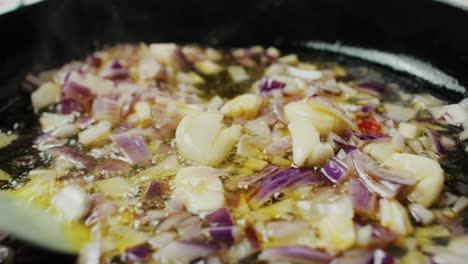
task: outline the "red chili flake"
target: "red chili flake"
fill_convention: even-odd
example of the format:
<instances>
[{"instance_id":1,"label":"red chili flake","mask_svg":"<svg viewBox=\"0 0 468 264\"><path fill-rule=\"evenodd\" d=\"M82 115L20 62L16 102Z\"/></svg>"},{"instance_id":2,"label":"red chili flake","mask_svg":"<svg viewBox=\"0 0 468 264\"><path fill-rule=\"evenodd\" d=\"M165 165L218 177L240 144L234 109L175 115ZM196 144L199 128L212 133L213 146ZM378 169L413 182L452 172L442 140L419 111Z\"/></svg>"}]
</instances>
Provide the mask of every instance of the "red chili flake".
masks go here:
<instances>
[{"instance_id":1,"label":"red chili flake","mask_svg":"<svg viewBox=\"0 0 468 264\"><path fill-rule=\"evenodd\" d=\"M377 121L373 118L365 120L363 120L359 121L357 125L359 129L363 134L370 135L383 135L381 127L381 125L377 123Z\"/></svg>"}]
</instances>

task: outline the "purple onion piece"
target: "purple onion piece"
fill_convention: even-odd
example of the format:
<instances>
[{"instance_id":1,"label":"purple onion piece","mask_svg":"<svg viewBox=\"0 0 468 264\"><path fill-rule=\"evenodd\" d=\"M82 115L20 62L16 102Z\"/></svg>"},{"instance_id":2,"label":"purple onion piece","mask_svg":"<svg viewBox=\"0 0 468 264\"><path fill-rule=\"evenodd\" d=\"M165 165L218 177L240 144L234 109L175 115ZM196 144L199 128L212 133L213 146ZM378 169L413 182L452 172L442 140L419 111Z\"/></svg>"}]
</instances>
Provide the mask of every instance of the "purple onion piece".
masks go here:
<instances>
[{"instance_id":1,"label":"purple onion piece","mask_svg":"<svg viewBox=\"0 0 468 264\"><path fill-rule=\"evenodd\" d=\"M71 148L67 147L56 147L49 150L48 151L49 154L56 157L61 156L71 161L79 166L83 167L87 169L93 169L96 164L89 156L82 154L75 150Z\"/></svg>"},{"instance_id":2,"label":"purple onion piece","mask_svg":"<svg viewBox=\"0 0 468 264\"><path fill-rule=\"evenodd\" d=\"M155 180L152 180L149 185L146 192L146 199L149 200L160 198L167 194L170 188L168 183L166 182L159 181Z\"/></svg>"},{"instance_id":3,"label":"purple onion piece","mask_svg":"<svg viewBox=\"0 0 468 264\"><path fill-rule=\"evenodd\" d=\"M118 69L122 69L123 67L119 61L118 59L114 59L110 62L109 67L109 68L114 70Z\"/></svg>"},{"instance_id":4,"label":"purple onion piece","mask_svg":"<svg viewBox=\"0 0 468 264\"><path fill-rule=\"evenodd\" d=\"M133 164L137 164L149 161L152 159L152 155L147 148L142 136L131 136L121 133L123 134L117 134L111 135L112 141L118 146L131 162Z\"/></svg>"},{"instance_id":5,"label":"purple onion piece","mask_svg":"<svg viewBox=\"0 0 468 264\"><path fill-rule=\"evenodd\" d=\"M361 151L357 149L349 153L355 168L356 173L366 186L370 190L378 194L382 197L387 198L394 198L397 193L401 186L401 185L396 184L375 179L368 174L366 170L365 165L362 160L357 160L356 156L359 156L355 153Z\"/></svg>"},{"instance_id":6,"label":"purple onion piece","mask_svg":"<svg viewBox=\"0 0 468 264\"><path fill-rule=\"evenodd\" d=\"M96 166L95 170L99 171L108 172L125 172L130 170L131 169L130 164L124 161L120 160L106 159L108 160L100 160Z\"/></svg>"},{"instance_id":7,"label":"purple onion piece","mask_svg":"<svg viewBox=\"0 0 468 264\"><path fill-rule=\"evenodd\" d=\"M268 77L267 77L260 81L259 86L261 92L270 92L277 89L283 89L286 85L285 83L277 81Z\"/></svg>"},{"instance_id":8,"label":"purple onion piece","mask_svg":"<svg viewBox=\"0 0 468 264\"><path fill-rule=\"evenodd\" d=\"M385 91L385 85L379 82L371 81L367 81L369 82L362 82L357 84L358 87L368 91L374 94L380 95L381 94Z\"/></svg>"},{"instance_id":9,"label":"purple onion piece","mask_svg":"<svg viewBox=\"0 0 468 264\"><path fill-rule=\"evenodd\" d=\"M402 171L398 171L391 169L379 166L376 161L371 158L362 152L357 150L355 150L350 153L353 160L359 167L371 176L380 180L384 180L393 183L404 185L416 185L416 180L410 174Z\"/></svg>"},{"instance_id":10,"label":"purple onion piece","mask_svg":"<svg viewBox=\"0 0 468 264\"><path fill-rule=\"evenodd\" d=\"M350 194L352 202L353 207L355 211L367 214L373 213L376 209L377 201L377 197L374 193L370 193L367 187L363 183L360 179L352 178L350 182Z\"/></svg>"},{"instance_id":11,"label":"purple onion piece","mask_svg":"<svg viewBox=\"0 0 468 264\"><path fill-rule=\"evenodd\" d=\"M108 66L108 67L101 72L101 76L102 78L111 80L115 81L124 80L128 78L129 78L129 73L120 63L117 59L114 59Z\"/></svg>"},{"instance_id":12,"label":"purple onion piece","mask_svg":"<svg viewBox=\"0 0 468 264\"><path fill-rule=\"evenodd\" d=\"M215 241L229 245L231 245L234 241L233 228L234 227L231 226L227 227L214 227L209 229L209 233L212 239Z\"/></svg>"},{"instance_id":13,"label":"purple onion piece","mask_svg":"<svg viewBox=\"0 0 468 264\"><path fill-rule=\"evenodd\" d=\"M95 99L93 103L92 108L93 117L98 120L106 120L110 121L115 124L116 123L120 120L121 112L121 105L116 101L110 98L104 97L99 97Z\"/></svg>"},{"instance_id":14,"label":"purple onion piece","mask_svg":"<svg viewBox=\"0 0 468 264\"><path fill-rule=\"evenodd\" d=\"M193 260L199 258L204 258L215 254L221 249L221 245L215 242L197 241L188 241L180 240L171 242L166 246L159 250L158 254L163 258L172 259L180 259Z\"/></svg>"},{"instance_id":15,"label":"purple onion piece","mask_svg":"<svg viewBox=\"0 0 468 264\"><path fill-rule=\"evenodd\" d=\"M334 157L333 157L328 160L327 161L320 171L327 179L328 180L334 184L343 181L348 175L350 170L347 166Z\"/></svg>"},{"instance_id":16,"label":"purple onion piece","mask_svg":"<svg viewBox=\"0 0 468 264\"><path fill-rule=\"evenodd\" d=\"M169 230L176 227L178 223L192 216L189 213L185 211L179 211L181 212L176 212L172 214L171 214L161 221L159 223L154 230L159 232L162 231Z\"/></svg>"},{"instance_id":17,"label":"purple onion piece","mask_svg":"<svg viewBox=\"0 0 468 264\"><path fill-rule=\"evenodd\" d=\"M289 261L293 263L328 263L332 260L331 256L324 252L305 247L297 246L281 246L277 247L265 248L259 256L259 259L262 260L275 262L276 261Z\"/></svg>"},{"instance_id":18,"label":"purple onion piece","mask_svg":"<svg viewBox=\"0 0 468 264\"><path fill-rule=\"evenodd\" d=\"M72 99L63 99L61 102L61 110L62 114L70 114L73 112L80 112L81 108L79 103L76 101Z\"/></svg>"},{"instance_id":19,"label":"purple onion piece","mask_svg":"<svg viewBox=\"0 0 468 264\"><path fill-rule=\"evenodd\" d=\"M356 137L361 141L364 143L368 143L383 142L387 142L391 141L391 137L383 135L357 135Z\"/></svg>"},{"instance_id":20,"label":"purple onion piece","mask_svg":"<svg viewBox=\"0 0 468 264\"><path fill-rule=\"evenodd\" d=\"M347 141L349 141L354 135L354 134L350 129L346 128L343 133L342 137Z\"/></svg>"},{"instance_id":21,"label":"purple onion piece","mask_svg":"<svg viewBox=\"0 0 468 264\"><path fill-rule=\"evenodd\" d=\"M68 79L64 84L61 91L61 100L70 99L72 99L84 106L88 106L91 102L94 96L89 88L72 80Z\"/></svg>"},{"instance_id":22,"label":"purple onion piece","mask_svg":"<svg viewBox=\"0 0 468 264\"><path fill-rule=\"evenodd\" d=\"M132 247L126 249L124 255L125 261L134 262L138 262L147 260L151 255L152 253L152 249L145 245L140 245L138 246Z\"/></svg>"},{"instance_id":23,"label":"purple onion piece","mask_svg":"<svg viewBox=\"0 0 468 264\"><path fill-rule=\"evenodd\" d=\"M346 140L332 132L330 132L327 137L327 139L326 141L336 150L334 151L338 150L344 146L349 144Z\"/></svg>"},{"instance_id":24,"label":"purple onion piece","mask_svg":"<svg viewBox=\"0 0 468 264\"><path fill-rule=\"evenodd\" d=\"M273 166L269 166L267 167L258 173L251 177L247 179L240 182L239 185L240 188L247 188L256 183L259 182L272 173L279 169L279 167Z\"/></svg>"},{"instance_id":25,"label":"purple onion piece","mask_svg":"<svg viewBox=\"0 0 468 264\"><path fill-rule=\"evenodd\" d=\"M439 135L433 130L429 128L426 128L426 133L429 137L431 139L432 145L434 149L434 150L437 154L441 154L442 153L444 149L439 139Z\"/></svg>"},{"instance_id":26,"label":"purple onion piece","mask_svg":"<svg viewBox=\"0 0 468 264\"><path fill-rule=\"evenodd\" d=\"M206 221L211 225L209 226L220 227L231 226L234 224L230 215L227 209L225 208L221 208L207 215L206 216Z\"/></svg>"},{"instance_id":27,"label":"purple onion piece","mask_svg":"<svg viewBox=\"0 0 468 264\"><path fill-rule=\"evenodd\" d=\"M369 104L361 107L357 112L358 115L361 116L367 116L371 114L377 107L376 105Z\"/></svg>"},{"instance_id":28,"label":"purple onion piece","mask_svg":"<svg viewBox=\"0 0 468 264\"><path fill-rule=\"evenodd\" d=\"M343 151L344 150L346 154L348 154L352 152L357 150L358 152L359 150L356 146L348 145L347 145L343 147Z\"/></svg>"},{"instance_id":29,"label":"purple onion piece","mask_svg":"<svg viewBox=\"0 0 468 264\"><path fill-rule=\"evenodd\" d=\"M293 168L282 168L266 176L263 180L260 185L255 191L255 192L250 198L250 205L256 208L260 206L270 198L274 194L281 191L289 185L300 179L305 177L309 177L313 176L313 172L305 169Z\"/></svg>"}]
</instances>

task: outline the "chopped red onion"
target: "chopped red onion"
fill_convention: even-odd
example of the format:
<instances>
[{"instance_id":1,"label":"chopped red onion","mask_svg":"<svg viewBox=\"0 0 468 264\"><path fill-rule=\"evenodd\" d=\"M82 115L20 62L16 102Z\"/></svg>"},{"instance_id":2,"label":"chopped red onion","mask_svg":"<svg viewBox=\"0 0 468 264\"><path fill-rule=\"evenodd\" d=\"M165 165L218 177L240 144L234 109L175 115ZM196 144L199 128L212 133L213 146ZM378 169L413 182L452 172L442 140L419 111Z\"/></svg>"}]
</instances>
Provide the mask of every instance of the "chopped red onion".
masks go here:
<instances>
[{"instance_id":1,"label":"chopped red onion","mask_svg":"<svg viewBox=\"0 0 468 264\"><path fill-rule=\"evenodd\" d=\"M229 245L231 245L234 241L234 230L232 230L236 227L228 226L229 227L223 226L225 227L213 227L209 229L209 233L212 239L215 241Z\"/></svg>"},{"instance_id":2,"label":"chopped red onion","mask_svg":"<svg viewBox=\"0 0 468 264\"><path fill-rule=\"evenodd\" d=\"M202 236L202 228L201 230L202 223L201 219L197 216L191 216L189 217L184 219L178 223L177 224L177 231L181 238L181 239L186 240L191 240L200 239Z\"/></svg>"},{"instance_id":3,"label":"chopped red onion","mask_svg":"<svg viewBox=\"0 0 468 264\"><path fill-rule=\"evenodd\" d=\"M239 183L239 188L243 188L244 189L249 188L254 184L262 180L267 176L276 171L280 168L276 166L269 166L257 173L251 177L244 180Z\"/></svg>"},{"instance_id":4,"label":"chopped red onion","mask_svg":"<svg viewBox=\"0 0 468 264\"><path fill-rule=\"evenodd\" d=\"M272 111L278 120L284 124L287 124L286 118L284 112L284 105L279 102L275 100L272 104Z\"/></svg>"},{"instance_id":5,"label":"chopped red onion","mask_svg":"<svg viewBox=\"0 0 468 264\"><path fill-rule=\"evenodd\" d=\"M433 130L429 128L426 128L426 134L430 137L434 150L437 154L441 154L443 151L443 147L439 140L439 138L436 132Z\"/></svg>"},{"instance_id":6,"label":"chopped red onion","mask_svg":"<svg viewBox=\"0 0 468 264\"><path fill-rule=\"evenodd\" d=\"M370 93L377 96L381 95L385 90L385 87L383 83L373 81L370 81L366 82L362 82L357 84L357 88L361 88L360 90L369 92Z\"/></svg>"},{"instance_id":7,"label":"chopped red onion","mask_svg":"<svg viewBox=\"0 0 468 264\"><path fill-rule=\"evenodd\" d=\"M113 214L117 210L117 206L110 202L101 202L97 204L96 204L87 218L86 217L85 224L86 226L90 226L96 223L102 219L104 219L108 217Z\"/></svg>"},{"instance_id":8,"label":"chopped red onion","mask_svg":"<svg viewBox=\"0 0 468 264\"><path fill-rule=\"evenodd\" d=\"M344 113L342 109L337 106L332 102L324 98L317 95L313 95L313 96L308 97L308 102L313 102L313 103L318 105L322 108L325 109L331 113L335 115L344 121L348 126L354 130L357 130L356 124Z\"/></svg>"},{"instance_id":9,"label":"chopped red onion","mask_svg":"<svg viewBox=\"0 0 468 264\"><path fill-rule=\"evenodd\" d=\"M330 158L320 170L325 177L331 182L334 184L342 181L346 179L346 178L349 174L350 170L350 168L333 156L332 158Z\"/></svg>"},{"instance_id":10,"label":"chopped red onion","mask_svg":"<svg viewBox=\"0 0 468 264\"><path fill-rule=\"evenodd\" d=\"M89 156L82 154L75 150L71 148L67 147L56 147L49 150L48 151L49 154L56 157L60 156L65 158L71 161L82 168L91 169L95 166L95 163Z\"/></svg>"},{"instance_id":11,"label":"chopped red onion","mask_svg":"<svg viewBox=\"0 0 468 264\"><path fill-rule=\"evenodd\" d=\"M147 260L150 256L151 256L152 252L151 248L146 245L138 245L140 246L136 246L129 248L126 249L124 254L124 258L126 262L139 262Z\"/></svg>"},{"instance_id":12,"label":"chopped red onion","mask_svg":"<svg viewBox=\"0 0 468 264\"><path fill-rule=\"evenodd\" d=\"M350 129L346 128L343 133L343 137L342 135L343 139L345 139L347 141L349 141L354 135L354 134Z\"/></svg>"},{"instance_id":13,"label":"chopped red onion","mask_svg":"<svg viewBox=\"0 0 468 264\"><path fill-rule=\"evenodd\" d=\"M377 181L366 172L361 164L363 162L358 162L353 158L352 160L356 170L358 176L361 178L363 182L371 191L376 193L385 198L391 198L395 196L400 188L400 185L387 182L383 180ZM359 151L357 149L350 152L352 154Z\"/></svg>"},{"instance_id":14,"label":"chopped red onion","mask_svg":"<svg viewBox=\"0 0 468 264\"><path fill-rule=\"evenodd\" d=\"M403 185L416 185L416 180L408 172L398 171L379 166L375 161L365 154L358 150L354 150L350 154L356 166L361 168L370 175L382 180Z\"/></svg>"},{"instance_id":15,"label":"chopped red onion","mask_svg":"<svg viewBox=\"0 0 468 264\"><path fill-rule=\"evenodd\" d=\"M123 80L129 78L129 73L120 63L117 59L113 59L110 63L107 68L104 69L100 74L102 78L116 81Z\"/></svg>"},{"instance_id":16,"label":"chopped red onion","mask_svg":"<svg viewBox=\"0 0 468 264\"><path fill-rule=\"evenodd\" d=\"M97 120L107 120L114 124L118 123L120 119L121 112L121 108L120 104L116 101L112 99L105 97L99 97L94 100L92 107L92 109L93 117Z\"/></svg>"},{"instance_id":17,"label":"chopped red onion","mask_svg":"<svg viewBox=\"0 0 468 264\"><path fill-rule=\"evenodd\" d=\"M187 218L191 216L189 212L184 211L180 211L182 212L177 212L169 215L156 226L155 231L159 231L158 232L162 231L169 230L176 227L178 223Z\"/></svg>"},{"instance_id":18,"label":"chopped red onion","mask_svg":"<svg viewBox=\"0 0 468 264\"><path fill-rule=\"evenodd\" d=\"M368 143L383 142L389 142L391 139L391 137L383 135L357 135L356 138L360 141L364 143Z\"/></svg>"},{"instance_id":19,"label":"chopped red onion","mask_svg":"<svg viewBox=\"0 0 468 264\"><path fill-rule=\"evenodd\" d=\"M130 164L124 161L120 160L108 159L103 159L105 160L100 160L97 164L95 169L98 171L109 172L126 172L130 170L131 169Z\"/></svg>"},{"instance_id":20,"label":"chopped red onion","mask_svg":"<svg viewBox=\"0 0 468 264\"><path fill-rule=\"evenodd\" d=\"M260 89L261 92L270 92L277 89L283 89L286 85L285 83L278 81L275 80L269 77L266 77L260 81L258 85Z\"/></svg>"},{"instance_id":21,"label":"chopped red onion","mask_svg":"<svg viewBox=\"0 0 468 264\"><path fill-rule=\"evenodd\" d=\"M86 117L83 117L79 118L76 122L77 126L81 129L85 129L89 127L89 126L93 124L94 120L90 118Z\"/></svg>"},{"instance_id":22,"label":"chopped red onion","mask_svg":"<svg viewBox=\"0 0 468 264\"><path fill-rule=\"evenodd\" d=\"M392 243L397 237L397 235L390 230L377 224L373 223L374 224L370 224L372 228L372 232L371 239L369 244L374 247L385 247Z\"/></svg>"},{"instance_id":23,"label":"chopped red onion","mask_svg":"<svg viewBox=\"0 0 468 264\"><path fill-rule=\"evenodd\" d=\"M222 248L220 246L218 243L201 241L186 241L181 240L177 241L172 241L166 246L159 250L157 255L164 259L176 259L180 260L185 259L189 262L194 259L207 257L213 255Z\"/></svg>"},{"instance_id":24,"label":"chopped red onion","mask_svg":"<svg viewBox=\"0 0 468 264\"><path fill-rule=\"evenodd\" d=\"M282 168L277 170L263 178L262 182L256 189L251 197L249 201L251 206L255 208L260 206L270 198L271 196L287 187L291 184L303 178L308 177L315 177L315 175L312 171L304 169L294 168Z\"/></svg>"},{"instance_id":25,"label":"chopped red onion","mask_svg":"<svg viewBox=\"0 0 468 264\"><path fill-rule=\"evenodd\" d=\"M168 193L170 188L168 183L156 180L152 180L149 185L146 192L146 199L149 200L160 198L167 194Z\"/></svg>"},{"instance_id":26,"label":"chopped red onion","mask_svg":"<svg viewBox=\"0 0 468 264\"><path fill-rule=\"evenodd\" d=\"M79 103L83 106L89 106L94 96L91 90L85 86L72 80L68 79L64 84L61 91L61 100L70 99L74 100Z\"/></svg>"},{"instance_id":27,"label":"chopped red onion","mask_svg":"<svg viewBox=\"0 0 468 264\"><path fill-rule=\"evenodd\" d=\"M145 143L143 137L139 136L130 136L126 134L123 133L111 135L111 138L114 143L119 146L119 147L129 160L133 164L137 164L149 161L152 159L152 155L147 148Z\"/></svg>"},{"instance_id":28,"label":"chopped red onion","mask_svg":"<svg viewBox=\"0 0 468 264\"><path fill-rule=\"evenodd\" d=\"M80 112L81 108L79 103L76 101L72 99L63 99L61 102L61 113L64 114L70 114L73 112Z\"/></svg>"},{"instance_id":29,"label":"chopped red onion","mask_svg":"<svg viewBox=\"0 0 468 264\"><path fill-rule=\"evenodd\" d=\"M340 148L344 146L349 145L349 142L348 142L344 139L333 132L330 132L327 137L326 141L335 149L335 151L339 150Z\"/></svg>"},{"instance_id":30,"label":"chopped red onion","mask_svg":"<svg viewBox=\"0 0 468 264\"><path fill-rule=\"evenodd\" d=\"M370 115L377 107L377 105L369 104L367 105L365 105L359 108L358 112L357 110L356 113L357 115L363 117Z\"/></svg>"},{"instance_id":31,"label":"chopped red onion","mask_svg":"<svg viewBox=\"0 0 468 264\"><path fill-rule=\"evenodd\" d=\"M210 226L218 227L227 226L231 226L234 224L230 215L227 209L225 208L221 208L205 216L206 221L210 224Z\"/></svg>"},{"instance_id":32,"label":"chopped red onion","mask_svg":"<svg viewBox=\"0 0 468 264\"><path fill-rule=\"evenodd\" d=\"M362 213L370 215L375 212L377 203L377 197L375 193L370 193L368 189L360 179L352 178L350 182L350 194L352 202L353 207L357 212Z\"/></svg>"},{"instance_id":33,"label":"chopped red onion","mask_svg":"<svg viewBox=\"0 0 468 264\"><path fill-rule=\"evenodd\" d=\"M250 246L254 249L259 249L261 246L260 238L259 237L254 226L250 225L246 227L244 231L246 237L249 242Z\"/></svg>"},{"instance_id":34,"label":"chopped red onion","mask_svg":"<svg viewBox=\"0 0 468 264\"><path fill-rule=\"evenodd\" d=\"M290 136L286 136L282 138L273 142L266 148L265 148L264 152L268 155L272 156L276 156L283 155L286 151L288 149L291 147L291 138Z\"/></svg>"},{"instance_id":35,"label":"chopped red onion","mask_svg":"<svg viewBox=\"0 0 468 264\"><path fill-rule=\"evenodd\" d=\"M38 149L43 150L49 149L51 148L64 146L67 143L67 139L58 139L52 136L48 133L44 133L35 139L33 142L36 146Z\"/></svg>"},{"instance_id":36,"label":"chopped red onion","mask_svg":"<svg viewBox=\"0 0 468 264\"><path fill-rule=\"evenodd\" d=\"M305 247L299 246L279 246L277 247L271 247L263 250L259 256L259 260L269 261L272 262L283 261L295 263L328 263L332 260L331 256L324 252Z\"/></svg>"}]
</instances>

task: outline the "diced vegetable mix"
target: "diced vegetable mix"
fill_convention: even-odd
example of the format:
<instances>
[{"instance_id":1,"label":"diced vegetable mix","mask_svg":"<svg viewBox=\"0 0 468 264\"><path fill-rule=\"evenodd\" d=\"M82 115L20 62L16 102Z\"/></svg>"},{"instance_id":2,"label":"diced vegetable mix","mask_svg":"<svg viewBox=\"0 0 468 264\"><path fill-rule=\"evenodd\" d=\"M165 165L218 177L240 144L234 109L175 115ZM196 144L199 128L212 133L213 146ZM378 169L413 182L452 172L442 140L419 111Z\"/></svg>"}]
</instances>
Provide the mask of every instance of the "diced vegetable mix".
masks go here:
<instances>
[{"instance_id":1,"label":"diced vegetable mix","mask_svg":"<svg viewBox=\"0 0 468 264\"><path fill-rule=\"evenodd\" d=\"M460 218L468 203L468 198L443 190L448 176L438 162L448 153L462 146L468 137L468 100L450 105L427 94L409 94L380 80L354 79L340 65L314 64L302 61L295 54L283 55L275 48L255 47L225 51L191 45L159 44L122 45L94 53L81 62L75 62L41 75L41 84L31 95L32 104L37 113L42 132L33 143L40 157L51 161L30 169L27 183L12 185L13 178L0 170L0 182L5 182L19 199L27 199L67 221L76 222L89 230L91 240L83 247L79 258L82 263L108 263L117 259L126 262L186 263L201 259L208 263L255 261L295 263L392 263L398 260L404 263L463 263L468 237ZM0 148L9 145L18 136L4 133L0 135ZM456 135L456 126L464 128L462 133ZM446 240L446 246L437 243L438 238ZM399 248L400 255L392 255Z\"/></svg>"}]
</instances>

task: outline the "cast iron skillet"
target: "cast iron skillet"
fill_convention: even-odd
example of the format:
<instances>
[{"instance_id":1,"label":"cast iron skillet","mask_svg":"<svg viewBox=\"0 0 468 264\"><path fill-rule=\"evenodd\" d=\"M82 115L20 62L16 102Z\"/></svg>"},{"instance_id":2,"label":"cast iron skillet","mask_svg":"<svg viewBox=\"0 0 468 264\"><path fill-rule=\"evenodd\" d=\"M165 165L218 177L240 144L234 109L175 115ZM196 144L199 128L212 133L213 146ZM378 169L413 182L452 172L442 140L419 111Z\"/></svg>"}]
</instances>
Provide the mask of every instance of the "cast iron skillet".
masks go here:
<instances>
[{"instance_id":1,"label":"cast iron skillet","mask_svg":"<svg viewBox=\"0 0 468 264\"><path fill-rule=\"evenodd\" d=\"M18 119L32 120L33 116L27 94L19 87L27 72L36 72L60 65L70 60L82 58L90 52L105 45L126 42L193 42L224 47L258 44L278 46L287 49L304 51L315 58L330 60L338 60L343 63L365 64L367 62L328 52L310 50L301 46L302 42L311 40L342 44L385 51L392 53L409 55L431 64L457 80L460 87L468 87L468 35L465 30L468 25L468 12L442 3L426 0L394 0L390 1L350 0L259 0L255 1L241 0L230 1L208 0L203 1L189 0L126 1L120 0L48 0L41 3L0 17L0 128L11 128ZM66 263L74 261L74 257L59 255L44 251L17 241L9 241L9 246L15 249L15 263ZM466 96L466 90L454 91L410 75L394 72L384 67L375 66L400 80L411 83L412 87L423 89L452 102L456 102ZM455 191L468 194L468 183L460 172L460 184ZM26 122L20 125L20 129L27 130L33 127L33 122ZM462 167L460 171L468 172L468 168Z\"/></svg>"}]
</instances>

